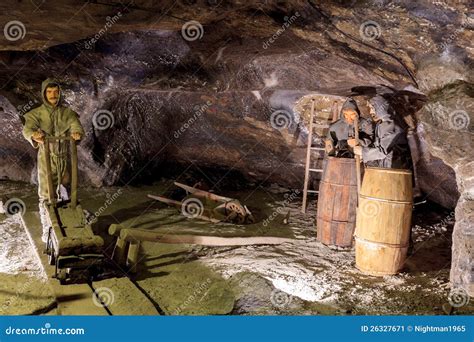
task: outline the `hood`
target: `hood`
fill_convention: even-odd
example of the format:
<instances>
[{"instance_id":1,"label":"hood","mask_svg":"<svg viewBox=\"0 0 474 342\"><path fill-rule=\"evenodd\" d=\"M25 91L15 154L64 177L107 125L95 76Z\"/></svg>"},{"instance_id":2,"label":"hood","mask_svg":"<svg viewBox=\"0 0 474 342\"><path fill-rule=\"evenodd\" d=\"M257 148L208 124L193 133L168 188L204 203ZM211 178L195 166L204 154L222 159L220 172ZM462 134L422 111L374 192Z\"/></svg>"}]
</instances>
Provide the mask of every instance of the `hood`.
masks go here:
<instances>
[{"instance_id":1,"label":"hood","mask_svg":"<svg viewBox=\"0 0 474 342\"><path fill-rule=\"evenodd\" d=\"M45 105L49 107L51 107L51 106L47 100L45 95L45 91L48 85L52 83L55 84L57 84L59 88L59 98L58 105L60 104L62 95L62 91L59 83L56 79L52 78L48 78L42 82L41 89L41 94L42 100Z\"/></svg>"},{"instance_id":2,"label":"hood","mask_svg":"<svg viewBox=\"0 0 474 342\"><path fill-rule=\"evenodd\" d=\"M385 120L389 119L391 116L389 112L389 104L387 100L381 96L380 95L376 95L376 96L370 99L369 102L371 103L375 110L375 114L378 119Z\"/></svg>"},{"instance_id":3,"label":"hood","mask_svg":"<svg viewBox=\"0 0 474 342\"><path fill-rule=\"evenodd\" d=\"M341 109L340 116L342 119L344 109L351 109L355 111L360 118L360 114L358 106L354 99L350 98L348 98L343 104Z\"/></svg>"}]
</instances>

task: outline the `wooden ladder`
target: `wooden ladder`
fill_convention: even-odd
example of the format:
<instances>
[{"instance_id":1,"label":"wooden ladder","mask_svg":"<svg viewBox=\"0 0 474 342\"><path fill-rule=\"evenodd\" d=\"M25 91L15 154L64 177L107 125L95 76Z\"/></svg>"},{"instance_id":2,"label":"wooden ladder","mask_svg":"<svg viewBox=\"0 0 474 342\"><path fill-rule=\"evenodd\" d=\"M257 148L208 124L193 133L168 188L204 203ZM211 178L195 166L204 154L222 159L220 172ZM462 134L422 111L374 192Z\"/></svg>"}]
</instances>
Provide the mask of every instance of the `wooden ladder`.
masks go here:
<instances>
[{"instance_id":1,"label":"wooden ladder","mask_svg":"<svg viewBox=\"0 0 474 342\"><path fill-rule=\"evenodd\" d=\"M334 122L338 120L337 111L338 111L337 102L334 102L331 109L332 115L332 121L330 120L325 124L319 124L314 122L314 115L315 99L311 99L311 106L308 137L306 154L305 173L304 185L303 192L302 213L306 212L308 194L319 194L319 190L309 190L310 173L318 173L322 174L323 170L322 168L311 168L311 157L312 151L317 151L319 154L318 160L323 160L325 156L325 147L316 146L312 146L313 130L316 128L322 128L324 129L323 133L327 133L331 122ZM323 156L321 156L321 152L323 152ZM326 136L323 134L323 138Z\"/></svg>"}]
</instances>

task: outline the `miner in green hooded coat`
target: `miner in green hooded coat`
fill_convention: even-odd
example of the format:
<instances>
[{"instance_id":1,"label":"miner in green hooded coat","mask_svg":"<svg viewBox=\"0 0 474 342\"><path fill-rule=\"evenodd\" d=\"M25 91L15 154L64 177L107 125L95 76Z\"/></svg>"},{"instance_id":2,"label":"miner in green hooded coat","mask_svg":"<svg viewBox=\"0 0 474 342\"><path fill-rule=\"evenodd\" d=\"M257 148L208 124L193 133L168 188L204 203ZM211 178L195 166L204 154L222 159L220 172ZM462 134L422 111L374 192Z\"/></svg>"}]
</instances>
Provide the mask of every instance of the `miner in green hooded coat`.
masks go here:
<instances>
[{"instance_id":1,"label":"miner in green hooded coat","mask_svg":"<svg viewBox=\"0 0 474 342\"><path fill-rule=\"evenodd\" d=\"M70 135L74 140L78 141L82 138L84 131L79 119L78 114L61 103L61 89L59 83L53 79L49 78L42 82L41 93L43 104L25 114L25 121L23 132L25 139L29 141L34 148L38 149L38 159L37 163L38 175L38 189L40 216L43 227L43 233L42 240L46 242L49 227L46 218L46 211L44 207L44 203L48 198L48 189L46 167L46 161L44 151L45 136L65 137ZM68 157L68 147L67 141L62 142L50 142L51 160L51 167L53 182L53 188L57 190L53 197L64 197L68 196L65 190L69 184Z\"/></svg>"}]
</instances>

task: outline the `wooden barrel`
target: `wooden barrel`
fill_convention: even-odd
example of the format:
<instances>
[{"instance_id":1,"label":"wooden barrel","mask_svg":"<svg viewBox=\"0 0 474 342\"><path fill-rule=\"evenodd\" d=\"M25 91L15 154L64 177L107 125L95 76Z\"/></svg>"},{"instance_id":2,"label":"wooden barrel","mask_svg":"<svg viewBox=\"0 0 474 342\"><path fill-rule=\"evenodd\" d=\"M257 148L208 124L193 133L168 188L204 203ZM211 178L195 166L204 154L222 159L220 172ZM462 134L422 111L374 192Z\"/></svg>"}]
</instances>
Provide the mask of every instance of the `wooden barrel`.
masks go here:
<instances>
[{"instance_id":1,"label":"wooden barrel","mask_svg":"<svg viewBox=\"0 0 474 342\"><path fill-rule=\"evenodd\" d=\"M355 229L357 197L357 184L355 159L349 158L344 158L328 157L324 166L322 178L320 182L317 209L317 239L324 244L347 247L352 245L354 229Z\"/></svg>"},{"instance_id":2,"label":"wooden barrel","mask_svg":"<svg viewBox=\"0 0 474 342\"><path fill-rule=\"evenodd\" d=\"M356 267L364 273L381 276L395 274L403 267L408 249L411 225L413 198L412 191L412 174L410 170L378 168L366 168L360 193L357 214L355 245L356 255Z\"/></svg>"}]
</instances>

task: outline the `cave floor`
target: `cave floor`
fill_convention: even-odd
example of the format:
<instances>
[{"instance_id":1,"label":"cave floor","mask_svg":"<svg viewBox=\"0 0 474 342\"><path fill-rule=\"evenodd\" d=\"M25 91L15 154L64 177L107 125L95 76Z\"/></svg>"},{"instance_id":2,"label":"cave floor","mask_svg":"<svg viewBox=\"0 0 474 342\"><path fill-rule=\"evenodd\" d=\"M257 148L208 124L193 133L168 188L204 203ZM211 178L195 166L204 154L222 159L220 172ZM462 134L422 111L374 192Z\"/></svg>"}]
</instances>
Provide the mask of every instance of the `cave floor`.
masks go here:
<instances>
[{"instance_id":1,"label":"cave floor","mask_svg":"<svg viewBox=\"0 0 474 342\"><path fill-rule=\"evenodd\" d=\"M306 215L301 213L301 198L277 186L221 193L226 196L236 198L248 206L256 218L256 223L249 225L237 225L226 223L211 223L185 217L176 209L149 199L146 194L184 195L170 192L174 188L171 181L163 180L152 185L135 187L80 188L79 195L83 207L100 214L93 228L106 239L106 254L113 250L114 240L106 234L109 224L118 223L137 228L169 233L223 236L275 236L293 238L294 242L271 246L250 246L216 247L162 244L145 242L141 246L138 272L132 279L141 292L145 293L162 314L228 314L251 315L274 314L292 315L335 314L474 314L473 302L454 309L448 302L452 228L454 223L453 214L429 203L416 207L413 220L414 253L408 258L403 272L394 276L374 277L362 274L355 268L354 251L330 248L316 241L315 231L316 201L310 201ZM45 273L33 252L29 241L18 217L1 215L0 220L0 234L2 241L0 248L0 314L20 314L32 312L49 304L53 297L47 286L36 286L47 283ZM0 192L6 198L19 198L25 203L27 211L37 211L35 187L29 184L1 181ZM288 225L282 222L288 210L290 214Z\"/></svg>"}]
</instances>

